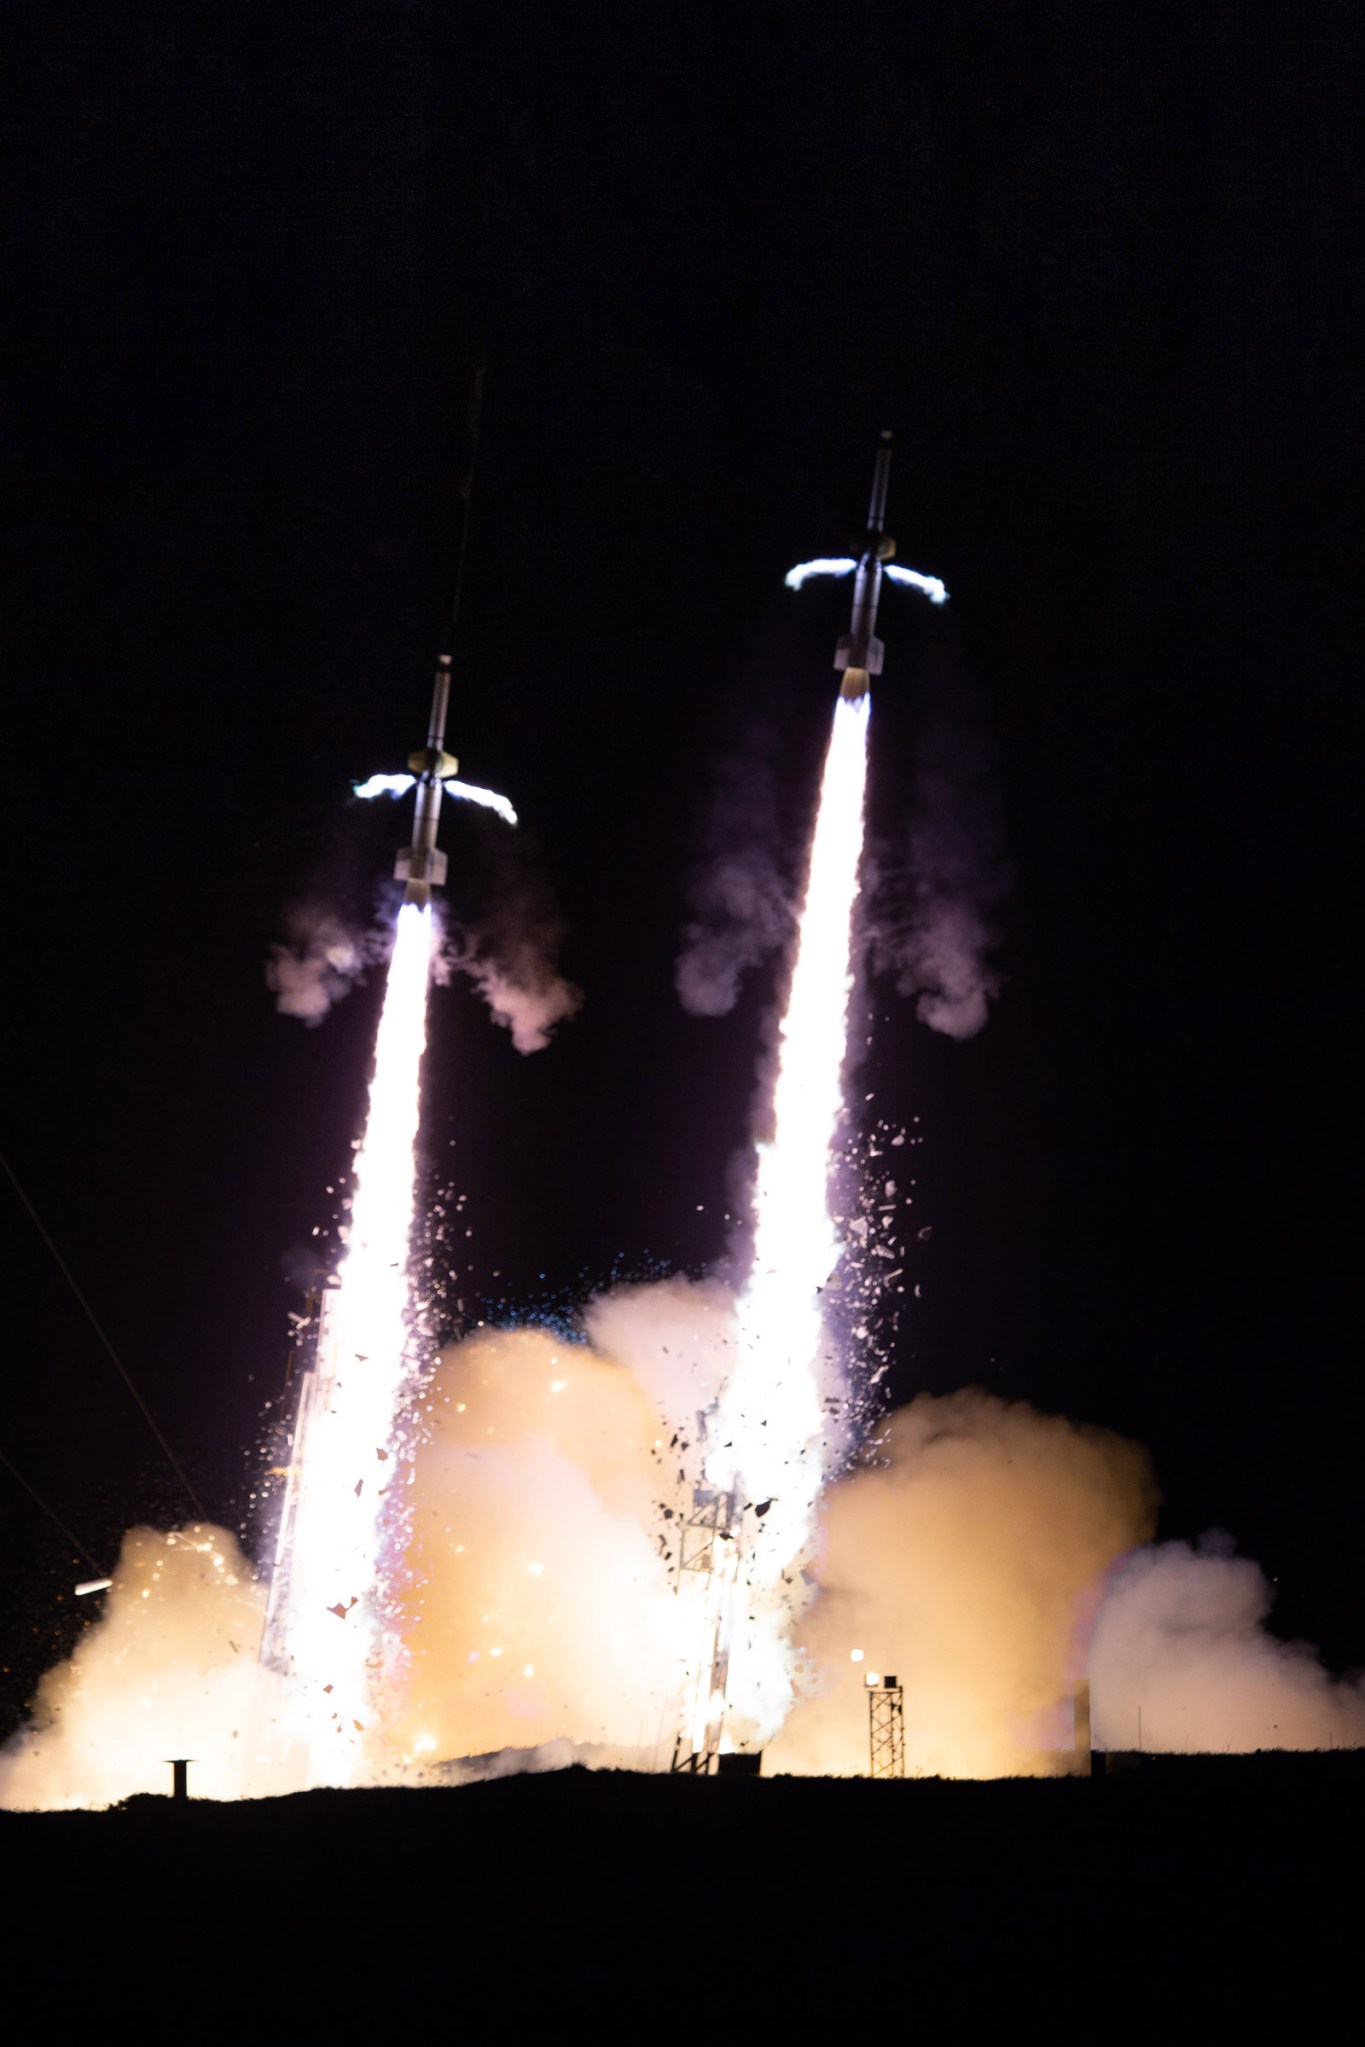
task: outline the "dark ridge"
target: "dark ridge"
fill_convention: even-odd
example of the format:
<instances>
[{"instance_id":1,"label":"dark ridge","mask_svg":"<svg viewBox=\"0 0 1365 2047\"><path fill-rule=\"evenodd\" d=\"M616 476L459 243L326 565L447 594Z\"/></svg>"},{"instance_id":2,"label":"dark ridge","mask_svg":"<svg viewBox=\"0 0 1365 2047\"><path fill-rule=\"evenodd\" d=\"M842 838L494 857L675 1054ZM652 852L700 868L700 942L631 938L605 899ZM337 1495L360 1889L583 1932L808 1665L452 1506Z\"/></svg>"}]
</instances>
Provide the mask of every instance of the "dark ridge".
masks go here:
<instances>
[{"instance_id":1,"label":"dark ridge","mask_svg":"<svg viewBox=\"0 0 1365 2047\"><path fill-rule=\"evenodd\" d=\"M843 2005L843 2027L855 2036L983 2012L1083 2026L1086 1998L1114 1997L1106 2029L1163 1997L1177 1997L1186 2020L1206 1995L1220 2001L1224 2022L1252 1995L1277 1985L1325 1998L1354 1907L1344 1871L1358 1831L1365 1753L1139 1758L1098 1780L937 1781L686 1779L571 1769L440 1790L317 1791L271 1801L225 1804L139 1797L105 1813L0 1814L5 1866L24 1877L11 1916L11 1953L37 1959L51 1946L114 1960L113 1999L135 1979L138 1996L204 2017L226 2002L259 2000L276 2028L288 2014L321 2025L410 2010L439 1995L454 2030L488 2014L518 2040L532 2018L608 2039L673 2038L677 2026L798 2019Z\"/></svg>"}]
</instances>

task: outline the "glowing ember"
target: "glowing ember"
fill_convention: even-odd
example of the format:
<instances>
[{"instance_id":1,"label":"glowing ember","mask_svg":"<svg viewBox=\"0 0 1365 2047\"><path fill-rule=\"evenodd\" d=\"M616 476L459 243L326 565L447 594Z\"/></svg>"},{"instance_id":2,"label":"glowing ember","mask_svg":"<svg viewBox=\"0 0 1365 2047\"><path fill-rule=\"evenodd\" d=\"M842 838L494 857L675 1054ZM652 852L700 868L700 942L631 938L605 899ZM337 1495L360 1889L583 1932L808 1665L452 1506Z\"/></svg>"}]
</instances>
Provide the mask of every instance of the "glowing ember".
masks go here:
<instances>
[{"instance_id":1,"label":"glowing ember","mask_svg":"<svg viewBox=\"0 0 1365 2047\"><path fill-rule=\"evenodd\" d=\"M759 1744L780 1726L793 1698L785 1583L811 1541L824 1472L820 1369L823 1329L819 1295L842 1254L827 1198L831 1151L842 1108L842 1075L851 973L851 921L859 888L869 700L839 698L824 771L789 997L781 1025L770 1140L757 1146L752 1273L738 1304L737 1365L722 1397L706 1471L713 1484L742 1494L739 1504L765 1510L745 1514L744 1609L730 1636L728 1693L731 1738Z\"/></svg>"},{"instance_id":2,"label":"glowing ember","mask_svg":"<svg viewBox=\"0 0 1365 2047\"><path fill-rule=\"evenodd\" d=\"M432 943L431 911L406 904L400 911L378 1032L365 1131L358 1150L346 1252L325 1302L315 1369L306 1382L298 1418L267 1633L267 1650L299 1679L313 1761L335 1783L358 1775L364 1735L377 1721L377 1680L384 1652L381 1578L388 1488L404 1469L395 1440L409 1367L409 1244L414 1214L414 1161Z\"/></svg>"}]
</instances>

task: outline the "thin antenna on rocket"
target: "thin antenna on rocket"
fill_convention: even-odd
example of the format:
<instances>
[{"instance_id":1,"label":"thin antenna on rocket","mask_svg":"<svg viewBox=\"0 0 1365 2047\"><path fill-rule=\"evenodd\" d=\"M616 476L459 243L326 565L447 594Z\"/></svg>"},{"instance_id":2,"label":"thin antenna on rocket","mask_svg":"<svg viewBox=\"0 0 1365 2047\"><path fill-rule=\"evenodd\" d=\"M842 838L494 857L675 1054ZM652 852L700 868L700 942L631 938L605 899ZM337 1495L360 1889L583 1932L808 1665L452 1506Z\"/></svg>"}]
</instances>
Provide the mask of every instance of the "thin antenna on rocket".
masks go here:
<instances>
[{"instance_id":1,"label":"thin antenna on rocket","mask_svg":"<svg viewBox=\"0 0 1365 2047\"><path fill-rule=\"evenodd\" d=\"M469 450L468 465L460 484L462 510L454 589L449 623L447 659L452 648L459 614L465 573L469 535L471 506L477 460L484 386L487 364L481 360L476 366L473 373L468 414L467 435Z\"/></svg>"}]
</instances>

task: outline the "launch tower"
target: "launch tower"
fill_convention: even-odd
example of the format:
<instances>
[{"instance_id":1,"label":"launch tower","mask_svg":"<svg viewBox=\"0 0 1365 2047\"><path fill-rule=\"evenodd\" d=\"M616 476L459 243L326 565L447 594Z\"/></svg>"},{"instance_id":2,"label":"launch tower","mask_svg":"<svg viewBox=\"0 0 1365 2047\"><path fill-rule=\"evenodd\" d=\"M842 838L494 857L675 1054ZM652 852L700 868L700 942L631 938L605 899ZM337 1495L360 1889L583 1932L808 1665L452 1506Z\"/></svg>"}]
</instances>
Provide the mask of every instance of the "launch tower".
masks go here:
<instances>
[{"instance_id":1,"label":"launch tower","mask_svg":"<svg viewBox=\"0 0 1365 2047\"><path fill-rule=\"evenodd\" d=\"M738 1576L738 1508L735 1494L699 1485L678 1527L677 1593L692 1609L699 1652L695 1665L689 1670L682 1719L670 1768L673 1773L709 1774L717 1769L725 1710L733 1590Z\"/></svg>"}]
</instances>

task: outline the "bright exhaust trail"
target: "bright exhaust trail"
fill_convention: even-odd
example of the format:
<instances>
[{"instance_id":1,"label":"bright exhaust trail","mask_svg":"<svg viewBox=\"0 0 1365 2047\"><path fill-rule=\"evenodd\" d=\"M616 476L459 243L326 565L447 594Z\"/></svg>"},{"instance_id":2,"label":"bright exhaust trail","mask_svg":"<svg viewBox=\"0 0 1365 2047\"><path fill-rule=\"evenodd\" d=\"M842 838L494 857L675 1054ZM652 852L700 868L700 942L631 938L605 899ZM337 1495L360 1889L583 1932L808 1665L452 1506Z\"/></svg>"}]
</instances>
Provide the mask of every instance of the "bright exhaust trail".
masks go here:
<instances>
[{"instance_id":1,"label":"bright exhaust trail","mask_svg":"<svg viewBox=\"0 0 1365 2047\"><path fill-rule=\"evenodd\" d=\"M364 1131L357 1151L345 1253L324 1299L315 1364L301 1390L262 1656L294 1677L314 1781L342 1784L360 1779L379 1717L386 1643L384 1550L402 1528L390 1491L407 1480L402 1405L412 1369L409 1255L415 1208L415 1160L433 934L431 909L405 904L399 912L376 1044Z\"/></svg>"},{"instance_id":2,"label":"bright exhaust trail","mask_svg":"<svg viewBox=\"0 0 1365 2047\"><path fill-rule=\"evenodd\" d=\"M821 1370L824 1334L820 1295L843 1251L829 1207L829 1168L843 1105L842 1078L852 977L852 926L863 838L869 697L838 698L825 762L787 1006L781 1022L769 1138L757 1145L752 1271L738 1305L737 1363L720 1401L706 1475L715 1486L738 1493L743 1515L741 1574L729 1643L728 1726L732 1742L758 1746L781 1726L793 1698L789 1610L783 1590L812 1542L825 1470Z\"/></svg>"}]
</instances>

